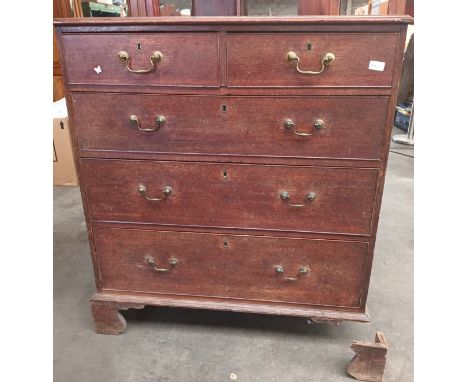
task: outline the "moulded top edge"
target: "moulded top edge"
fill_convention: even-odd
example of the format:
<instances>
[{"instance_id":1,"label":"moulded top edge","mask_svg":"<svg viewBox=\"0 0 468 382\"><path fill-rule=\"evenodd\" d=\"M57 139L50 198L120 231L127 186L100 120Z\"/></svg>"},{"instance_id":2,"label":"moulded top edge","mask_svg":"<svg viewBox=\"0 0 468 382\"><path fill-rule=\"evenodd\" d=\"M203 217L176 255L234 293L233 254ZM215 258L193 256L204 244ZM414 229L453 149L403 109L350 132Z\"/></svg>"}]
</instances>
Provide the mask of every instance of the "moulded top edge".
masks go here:
<instances>
[{"instance_id":1,"label":"moulded top edge","mask_svg":"<svg viewBox=\"0 0 468 382\"><path fill-rule=\"evenodd\" d=\"M376 24L413 24L413 18L409 16L306 16L276 17L222 16L215 17L197 16L173 16L171 17L127 17L117 18L113 17L93 18L70 18L54 19L54 26L96 26L139 25L269 25L273 24L282 25L353 25L365 24L369 25Z\"/></svg>"}]
</instances>

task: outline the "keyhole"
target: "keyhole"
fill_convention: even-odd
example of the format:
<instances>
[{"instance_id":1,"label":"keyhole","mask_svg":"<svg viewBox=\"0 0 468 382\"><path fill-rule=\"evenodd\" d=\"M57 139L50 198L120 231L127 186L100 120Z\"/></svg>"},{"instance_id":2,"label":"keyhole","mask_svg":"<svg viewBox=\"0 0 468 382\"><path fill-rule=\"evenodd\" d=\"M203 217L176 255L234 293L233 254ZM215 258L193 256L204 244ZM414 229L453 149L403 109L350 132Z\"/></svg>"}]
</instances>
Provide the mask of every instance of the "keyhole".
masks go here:
<instances>
[{"instance_id":1,"label":"keyhole","mask_svg":"<svg viewBox=\"0 0 468 382\"><path fill-rule=\"evenodd\" d=\"M307 44L307 49L309 52L312 48L312 44L313 43L309 42Z\"/></svg>"},{"instance_id":2,"label":"keyhole","mask_svg":"<svg viewBox=\"0 0 468 382\"><path fill-rule=\"evenodd\" d=\"M63 129L64 129L64 125L63 121L60 121L60 128Z\"/></svg>"},{"instance_id":3,"label":"keyhole","mask_svg":"<svg viewBox=\"0 0 468 382\"><path fill-rule=\"evenodd\" d=\"M223 170L223 178L226 179L227 179L228 176L227 171L228 170Z\"/></svg>"},{"instance_id":4,"label":"keyhole","mask_svg":"<svg viewBox=\"0 0 468 382\"><path fill-rule=\"evenodd\" d=\"M139 42L137 42L137 51L141 51L141 43Z\"/></svg>"},{"instance_id":5,"label":"keyhole","mask_svg":"<svg viewBox=\"0 0 468 382\"><path fill-rule=\"evenodd\" d=\"M227 105L223 104L222 107L222 111L223 113L227 112Z\"/></svg>"},{"instance_id":6,"label":"keyhole","mask_svg":"<svg viewBox=\"0 0 468 382\"><path fill-rule=\"evenodd\" d=\"M223 241L223 244L224 248L228 248L228 242L225 238Z\"/></svg>"}]
</instances>

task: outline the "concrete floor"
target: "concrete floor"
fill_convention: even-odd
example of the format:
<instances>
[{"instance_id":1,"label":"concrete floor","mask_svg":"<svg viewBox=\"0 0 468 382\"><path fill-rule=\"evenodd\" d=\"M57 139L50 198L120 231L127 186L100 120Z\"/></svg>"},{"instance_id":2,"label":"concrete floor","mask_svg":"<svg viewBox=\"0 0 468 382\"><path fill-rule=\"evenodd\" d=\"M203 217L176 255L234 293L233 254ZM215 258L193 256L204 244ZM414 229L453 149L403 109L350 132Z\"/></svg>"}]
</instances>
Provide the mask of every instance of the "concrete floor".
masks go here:
<instances>
[{"instance_id":1,"label":"concrete floor","mask_svg":"<svg viewBox=\"0 0 468 382\"><path fill-rule=\"evenodd\" d=\"M231 373L237 375L237 381L287 382L306 381L353 381L345 372L347 364L354 355L350 348L352 340L372 340L376 331L383 331L390 345L385 376L385 381L405 382L413 380L413 159L406 155L413 155L413 150L407 147L393 144L391 149L405 155L390 153L389 163L368 301L372 322L367 324L345 322L338 326L309 324L305 319L232 313L148 307L141 311L133 310L123 313L128 322L127 332L119 336L95 335L88 299L94 291L94 282L80 195L77 188L54 187L54 381L59 382L145 382L186 381L217 382L235 380Z\"/></svg>"}]
</instances>

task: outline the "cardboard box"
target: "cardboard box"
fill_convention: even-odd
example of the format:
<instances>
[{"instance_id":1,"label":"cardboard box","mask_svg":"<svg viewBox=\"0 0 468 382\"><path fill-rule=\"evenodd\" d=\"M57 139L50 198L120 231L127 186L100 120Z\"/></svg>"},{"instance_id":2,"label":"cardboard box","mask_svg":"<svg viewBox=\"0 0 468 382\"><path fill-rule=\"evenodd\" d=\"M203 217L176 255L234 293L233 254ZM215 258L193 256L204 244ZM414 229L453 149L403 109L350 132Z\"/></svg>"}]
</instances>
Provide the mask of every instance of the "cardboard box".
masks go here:
<instances>
[{"instance_id":1,"label":"cardboard box","mask_svg":"<svg viewBox=\"0 0 468 382\"><path fill-rule=\"evenodd\" d=\"M73 186L77 186L77 178L73 158L71 141L68 118L53 118L53 149L54 153L53 170L53 181L54 185Z\"/></svg>"}]
</instances>

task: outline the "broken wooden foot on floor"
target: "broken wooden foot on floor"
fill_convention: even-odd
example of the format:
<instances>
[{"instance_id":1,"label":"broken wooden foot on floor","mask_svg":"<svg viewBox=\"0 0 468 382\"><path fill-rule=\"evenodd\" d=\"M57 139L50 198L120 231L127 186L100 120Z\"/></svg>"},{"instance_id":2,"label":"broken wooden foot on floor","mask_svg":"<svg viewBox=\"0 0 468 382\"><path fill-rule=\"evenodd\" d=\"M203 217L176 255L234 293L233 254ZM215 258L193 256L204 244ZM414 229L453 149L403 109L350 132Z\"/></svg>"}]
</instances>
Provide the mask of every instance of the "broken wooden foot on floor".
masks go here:
<instances>
[{"instance_id":1,"label":"broken wooden foot on floor","mask_svg":"<svg viewBox=\"0 0 468 382\"><path fill-rule=\"evenodd\" d=\"M386 356L388 348L388 345L382 332L377 332L375 336L375 343L369 342L353 341L351 347L356 354L348 366L347 371L351 376L360 381L379 382L383 381L383 376L386 364Z\"/></svg>"}]
</instances>

